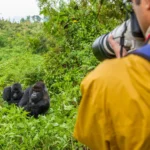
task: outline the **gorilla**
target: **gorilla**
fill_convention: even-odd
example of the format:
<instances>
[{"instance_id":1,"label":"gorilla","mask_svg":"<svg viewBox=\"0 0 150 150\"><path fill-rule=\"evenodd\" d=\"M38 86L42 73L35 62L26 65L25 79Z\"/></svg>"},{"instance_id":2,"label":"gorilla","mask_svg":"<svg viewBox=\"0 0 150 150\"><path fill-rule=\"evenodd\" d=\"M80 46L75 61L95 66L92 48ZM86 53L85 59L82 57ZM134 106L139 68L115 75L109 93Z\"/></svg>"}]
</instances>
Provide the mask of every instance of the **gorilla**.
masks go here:
<instances>
[{"instance_id":1,"label":"gorilla","mask_svg":"<svg viewBox=\"0 0 150 150\"><path fill-rule=\"evenodd\" d=\"M18 104L22 97L24 93L22 89L22 87L20 83L15 83L11 86L7 87L4 88L3 93L3 99L9 103L7 104L14 104L18 106Z\"/></svg>"},{"instance_id":2,"label":"gorilla","mask_svg":"<svg viewBox=\"0 0 150 150\"><path fill-rule=\"evenodd\" d=\"M41 114L45 114L48 110L50 106L50 98L48 94L48 92L45 85L42 81L38 81L40 82L34 83L36 84L32 86L27 88L25 91L23 96L19 103L19 106L25 108L23 109L27 111L28 113L29 111L29 116L35 116L33 117L38 118L38 115Z\"/></svg>"}]
</instances>

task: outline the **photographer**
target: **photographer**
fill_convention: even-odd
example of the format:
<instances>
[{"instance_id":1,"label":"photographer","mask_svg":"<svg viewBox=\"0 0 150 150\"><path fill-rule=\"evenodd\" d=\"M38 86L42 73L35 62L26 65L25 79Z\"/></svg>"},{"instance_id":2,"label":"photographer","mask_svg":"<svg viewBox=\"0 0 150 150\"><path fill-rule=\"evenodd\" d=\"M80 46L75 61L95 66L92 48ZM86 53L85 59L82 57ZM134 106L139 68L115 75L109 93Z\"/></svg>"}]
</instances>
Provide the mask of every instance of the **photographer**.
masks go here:
<instances>
[{"instance_id":1,"label":"photographer","mask_svg":"<svg viewBox=\"0 0 150 150\"><path fill-rule=\"evenodd\" d=\"M81 84L82 99L79 107L78 114L74 131L74 136L77 140L86 145L92 150L109 150L107 149L116 150L150 150L150 41L149 43L150 35L150 0L132 0L132 6L137 18L137 19L146 41L145 45L127 54L126 53L125 49L122 49L122 56L125 54L125 57L121 57L120 56L120 46L116 43L110 35L109 37L109 41L116 54L121 59L109 59L105 60L100 64L90 73L84 79Z\"/></svg>"}]
</instances>

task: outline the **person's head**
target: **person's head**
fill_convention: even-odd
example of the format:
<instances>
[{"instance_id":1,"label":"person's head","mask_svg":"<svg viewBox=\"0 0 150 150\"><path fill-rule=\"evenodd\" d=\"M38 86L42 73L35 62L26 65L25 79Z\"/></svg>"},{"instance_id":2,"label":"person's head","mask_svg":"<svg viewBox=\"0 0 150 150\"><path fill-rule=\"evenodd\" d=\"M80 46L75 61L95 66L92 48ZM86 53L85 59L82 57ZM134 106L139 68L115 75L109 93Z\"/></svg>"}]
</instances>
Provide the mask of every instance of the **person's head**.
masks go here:
<instances>
[{"instance_id":1,"label":"person's head","mask_svg":"<svg viewBox=\"0 0 150 150\"><path fill-rule=\"evenodd\" d=\"M131 0L132 2L133 9L135 13L139 23L141 29L144 35L145 35L145 34L147 30L150 25L150 0Z\"/></svg>"}]
</instances>

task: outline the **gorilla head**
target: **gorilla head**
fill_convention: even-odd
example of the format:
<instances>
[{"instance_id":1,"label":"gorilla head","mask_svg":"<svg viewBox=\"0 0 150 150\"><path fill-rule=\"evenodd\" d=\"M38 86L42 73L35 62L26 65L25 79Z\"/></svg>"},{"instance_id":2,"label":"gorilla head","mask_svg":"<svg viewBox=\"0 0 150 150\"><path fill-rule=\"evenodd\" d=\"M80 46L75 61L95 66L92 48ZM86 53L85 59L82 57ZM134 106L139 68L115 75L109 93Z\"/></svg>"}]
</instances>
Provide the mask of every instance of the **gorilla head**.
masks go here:
<instances>
[{"instance_id":1,"label":"gorilla head","mask_svg":"<svg viewBox=\"0 0 150 150\"><path fill-rule=\"evenodd\" d=\"M14 103L14 104L18 105L18 104L21 99L23 95L22 87L20 83L15 83L11 86L7 87L4 88L3 95L3 99L5 100L10 104Z\"/></svg>"},{"instance_id":2,"label":"gorilla head","mask_svg":"<svg viewBox=\"0 0 150 150\"><path fill-rule=\"evenodd\" d=\"M44 83L40 81L41 82L37 82L32 88L31 91L30 102L35 104L39 102L39 101L43 99L44 95L45 87Z\"/></svg>"},{"instance_id":3,"label":"gorilla head","mask_svg":"<svg viewBox=\"0 0 150 150\"><path fill-rule=\"evenodd\" d=\"M22 98L23 94L21 84L17 83L16 83L12 85L11 90L11 99L15 101L16 100L20 100Z\"/></svg>"}]
</instances>

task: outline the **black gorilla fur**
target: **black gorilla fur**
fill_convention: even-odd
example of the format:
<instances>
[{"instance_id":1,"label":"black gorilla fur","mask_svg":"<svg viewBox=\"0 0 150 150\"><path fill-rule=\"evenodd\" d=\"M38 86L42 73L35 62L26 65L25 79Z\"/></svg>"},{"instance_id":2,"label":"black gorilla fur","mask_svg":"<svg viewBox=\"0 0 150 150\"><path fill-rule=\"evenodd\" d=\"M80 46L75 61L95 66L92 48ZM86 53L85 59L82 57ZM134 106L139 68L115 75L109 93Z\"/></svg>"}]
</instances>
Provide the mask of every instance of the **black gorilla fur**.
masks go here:
<instances>
[{"instance_id":1,"label":"black gorilla fur","mask_svg":"<svg viewBox=\"0 0 150 150\"><path fill-rule=\"evenodd\" d=\"M37 118L39 114L45 114L48 110L50 106L50 98L48 94L48 92L45 85L42 81L38 82L33 86L29 87L25 90L25 91L23 96L20 102L19 101L19 106L24 108L28 113L29 111L29 115L31 116L35 116L33 117Z\"/></svg>"},{"instance_id":2,"label":"black gorilla fur","mask_svg":"<svg viewBox=\"0 0 150 150\"><path fill-rule=\"evenodd\" d=\"M7 87L4 88L3 93L3 99L9 103L7 104L13 104L18 105L18 104L21 99L23 95L23 92L22 87L20 83L15 83L11 86Z\"/></svg>"}]
</instances>

